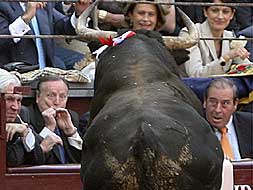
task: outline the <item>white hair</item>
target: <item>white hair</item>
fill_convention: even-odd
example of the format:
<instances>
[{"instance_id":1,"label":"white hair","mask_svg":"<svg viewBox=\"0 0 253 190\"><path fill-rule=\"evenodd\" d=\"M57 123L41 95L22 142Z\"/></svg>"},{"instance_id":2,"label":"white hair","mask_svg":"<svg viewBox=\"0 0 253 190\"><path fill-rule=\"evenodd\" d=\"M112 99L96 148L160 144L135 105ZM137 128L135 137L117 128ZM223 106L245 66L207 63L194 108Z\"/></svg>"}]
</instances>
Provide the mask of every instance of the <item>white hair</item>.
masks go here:
<instances>
[{"instance_id":1,"label":"white hair","mask_svg":"<svg viewBox=\"0 0 253 190\"><path fill-rule=\"evenodd\" d=\"M5 91L5 89L11 84L15 84L17 86L21 86L21 83L19 79L13 74L12 74L9 72L3 69L0 69L0 93L6 92Z\"/></svg>"}]
</instances>

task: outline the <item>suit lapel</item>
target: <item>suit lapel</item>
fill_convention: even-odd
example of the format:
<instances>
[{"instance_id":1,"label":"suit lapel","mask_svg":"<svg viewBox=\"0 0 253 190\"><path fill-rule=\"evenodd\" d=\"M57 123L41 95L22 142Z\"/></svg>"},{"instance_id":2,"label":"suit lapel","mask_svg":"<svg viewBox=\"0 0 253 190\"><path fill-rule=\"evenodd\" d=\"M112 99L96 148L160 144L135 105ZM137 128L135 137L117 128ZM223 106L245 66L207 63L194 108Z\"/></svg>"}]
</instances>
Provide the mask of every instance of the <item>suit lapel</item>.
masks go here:
<instances>
[{"instance_id":1,"label":"suit lapel","mask_svg":"<svg viewBox=\"0 0 253 190\"><path fill-rule=\"evenodd\" d=\"M45 9L41 9L37 10L36 15L36 16L38 23L40 31L40 34L50 34L50 29L49 25L50 26L48 17L47 13L46 8Z\"/></svg>"},{"instance_id":2,"label":"suit lapel","mask_svg":"<svg viewBox=\"0 0 253 190\"><path fill-rule=\"evenodd\" d=\"M201 36L205 38L209 38L213 36L211 32L210 28L207 21L204 22L204 23L200 25L200 30ZM210 52L210 54L213 59L217 58L217 55L214 43L212 40L204 40L204 42L207 46Z\"/></svg>"},{"instance_id":3,"label":"suit lapel","mask_svg":"<svg viewBox=\"0 0 253 190\"><path fill-rule=\"evenodd\" d=\"M11 16L11 22L15 21L21 14L22 16L24 12L22 8L19 3L20 2L10 2L8 3L10 6L12 11L9 15Z\"/></svg>"}]
</instances>

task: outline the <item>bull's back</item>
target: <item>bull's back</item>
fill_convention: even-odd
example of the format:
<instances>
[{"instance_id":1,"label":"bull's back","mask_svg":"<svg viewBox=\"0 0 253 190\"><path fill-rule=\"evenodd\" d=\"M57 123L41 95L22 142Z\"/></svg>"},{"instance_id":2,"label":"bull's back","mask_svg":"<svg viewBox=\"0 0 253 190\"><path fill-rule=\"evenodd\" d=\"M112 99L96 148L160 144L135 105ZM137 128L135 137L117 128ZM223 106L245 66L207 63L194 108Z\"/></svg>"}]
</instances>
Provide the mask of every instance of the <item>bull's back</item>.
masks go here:
<instances>
[{"instance_id":1,"label":"bull's back","mask_svg":"<svg viewBox=\"0 0 253 190\"><path fill-rule=\"evenodd\" d=\"M209 126L201 116L188 104L184 102L173 94L165 93L162 88L158 89L151 87L144 88L142 87L117 92L109 99L104 107L94 119L87 133L85 140L86 147L82 163L83 169L84 183L87 189L159 189L182 189L182 187L189 187L189 189L208 189L208 179L212 179L210 183L217 183L217 188L220 181L217 177L221 170L218 166L217 161L222 162L218 155L222 154L218 142L210 130ZM96 174L91 172L96 169L101 176L101 183L99 183ZM155 90L157 92L150 93Z\"/></svg>"}]
</instances>

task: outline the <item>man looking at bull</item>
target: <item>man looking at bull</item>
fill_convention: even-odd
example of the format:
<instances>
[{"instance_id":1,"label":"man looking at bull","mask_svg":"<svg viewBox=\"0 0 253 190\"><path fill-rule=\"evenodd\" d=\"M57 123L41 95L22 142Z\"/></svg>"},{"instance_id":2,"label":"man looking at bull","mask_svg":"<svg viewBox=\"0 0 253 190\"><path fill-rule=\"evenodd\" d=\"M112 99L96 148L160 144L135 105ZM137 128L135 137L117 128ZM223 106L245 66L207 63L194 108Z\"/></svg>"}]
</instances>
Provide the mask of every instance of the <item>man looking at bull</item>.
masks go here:
<instances>
[{"instance_id":1,"label":"man looking at bull","mask_svg":"<svg viewBox=\"0 0 253 190\"><path fill-rule=\"evenodd\" d=\"M232 160L239 160L245 158L253 158L253 150L252 146L253 132L253 114L249 112L242 112L236 111L238 103L237 93L237 89L233 81L226 78L220 78L212 81L207 88L205 94L204 101L203 105L206 110L206 118L212 127L221 142L222 146L225 156ZM227 143L227 138L229 142ZM225 142L227 145L224 145Z\"/></svg>"},{"instance_id":2,"label":"man looking at bull","mask_svg":"<svg viewBox=\"0 0 253 190\"><path fill-rule=\"evenodd\" d=\"M35 131L40 134L41 137L45 138L49 135L56 135L61 138L63 143L61 147L60 145L53 147L52 151L48 154L46 159L46 163L50 164L63 163L76 163L80 162L81 153L82 145L82 140L78 132L77 128L79 124L79 119L78 114L74 112L66 109L66 105L68 97L68 83L63 79L56 76L46 76L41 78L37 86L36 99L36 104L32 105L28 108L30 112L31 122L34 127Z\"/></svg>"},{"instance_id":3,"label":"man looking at bull","mask_svg":"<svg viewBox=\"0 0 253 190\"><path fill-rule=\"evenodd\" d=\"M0 68L0 93L4 94L6 105L6 125L7 157L7 166L17 166L23 164L36 165L40 164L44 164L44 154L47 154L55 144L62 143L58 137L54 136L49 136L43 140L33 131L33 127L29 123L29 115L28 111L21 106L22 95L21 92L14 92L14 87L20 87L21 84L18 78L6 71Z\"/></svg>"}]
</instances>

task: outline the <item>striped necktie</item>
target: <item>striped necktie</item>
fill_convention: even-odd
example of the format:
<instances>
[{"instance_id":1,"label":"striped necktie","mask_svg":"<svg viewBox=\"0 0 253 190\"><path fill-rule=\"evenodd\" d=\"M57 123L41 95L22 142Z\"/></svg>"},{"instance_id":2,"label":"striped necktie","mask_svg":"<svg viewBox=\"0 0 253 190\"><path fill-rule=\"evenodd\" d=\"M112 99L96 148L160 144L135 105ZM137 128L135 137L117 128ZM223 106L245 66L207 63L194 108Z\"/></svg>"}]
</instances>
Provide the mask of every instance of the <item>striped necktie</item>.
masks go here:
<instances>
[{"instance_id":1,"label":"striped necktie","mask_svg":"<svg viewBox=\"0 0 253 190\"><path fill-rule=\"evenodd\" d=\"M41 38L36 38L36 46L38 54L38 56L39 68L42 69L46 66L45 55L43 47ZM38 23L35 15L31 20L31 22L33 29L35 35L40 35L40 33Z\"/></svg>"},{"instance_id":2,"label":"striped necktie","mask_svg":"<svg viewBox=\"0 0 253 190\"><path fill-rule=\"evenodd\" d=\"M233 152L230 144L229 141L227 134L228 129L226 128L228 127L223 127L220 129L219 130L221 134L221 139L220 141L223 151L225 155L225 157L227 157L231 160L233 160Z\"/></svg>"}]
</instances>

